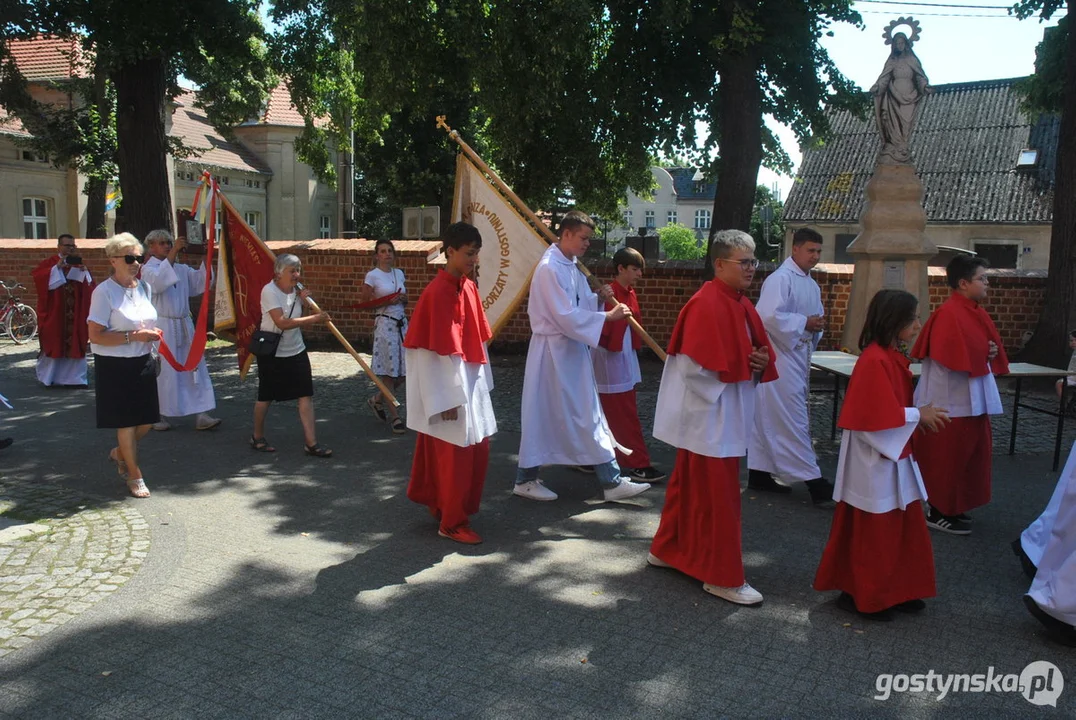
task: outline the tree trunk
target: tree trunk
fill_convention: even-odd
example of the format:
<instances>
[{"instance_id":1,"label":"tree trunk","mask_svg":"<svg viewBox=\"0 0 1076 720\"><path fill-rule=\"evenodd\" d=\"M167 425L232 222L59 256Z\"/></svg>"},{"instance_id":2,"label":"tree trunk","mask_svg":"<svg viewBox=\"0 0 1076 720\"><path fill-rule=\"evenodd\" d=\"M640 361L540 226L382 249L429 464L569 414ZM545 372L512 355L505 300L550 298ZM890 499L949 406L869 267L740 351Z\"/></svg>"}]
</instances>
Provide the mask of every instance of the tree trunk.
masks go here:
<instances>
[{"instance_id":1,"label":"tree trunk","mask_svg":"<svg viewBox=\"0 0 1076 720\"><path fill-rule=\"evenodd\" d=\"M87 207L86 211L87 223L86 238L107 238L106 214L105 208L107 189L107 183L103 180L91 178L87 181Z\"/></svg>"},{"instance_id":2,"label":"tree trunk","mask_svg":"<svg viewBox=\"0 0 1076 720\"><path fill-rule=\"evenodd\" d=\"M720 155L711 227L707 247L708 251L716 232L727 229L749 231L756 188L758 171L762 158L762 92L758 75L757 51L750 48L743 52L726 52L718 63L719 72L718 99L720 111ZM704 276L709 279L713 273L712 263L706 261Z\"/></svg>"},{"instance_id":3,"label":"tree trunk","mask_svg":"<svg viewBox=\"0 0 1076 720\"><path fill-rule=\"evenodd\" d=\"M1044 304L1033 336L1019 356L1019 360L1062 368L1067 367L1067 340L1074 321L1073 309L1076 296L1076 27L1070 25L1067 39L1064 84L1055 177L1053 214L1048 275L1046 282Z\"/></svg>"},{"instance_id":4,"label":"tree trunk","mask_svg":"<svg viewBox=\"0 0 1076 720\"><path fill-rule=\"evenodd\" d=\"M165 94L166 88L164 58L156 57L139 60L116 69L112 77L117 93L117 134L120 183L124 198L125 229L141 240L151 230L161 228L172 230L173 224L166 158L168 150L164 129Z\"/></svg>"},{"instance_id":5,"label":"tree trunk","mask_svg":"<svg viewBox=\"0 0 1076 720\"><path fill-rule=\"evenodd\" d=\"M107 190L107 182L103 179L95 179L91 177L87 184L87 238L107 238L106 214L105 209ZM95 61L94 76L93 97L87 100L93 103L97 113L98 126L95 130L99 139L109 132L108 126L111 115L106 92L107 74L99 58Z\"/></svg>"}]
</instances>

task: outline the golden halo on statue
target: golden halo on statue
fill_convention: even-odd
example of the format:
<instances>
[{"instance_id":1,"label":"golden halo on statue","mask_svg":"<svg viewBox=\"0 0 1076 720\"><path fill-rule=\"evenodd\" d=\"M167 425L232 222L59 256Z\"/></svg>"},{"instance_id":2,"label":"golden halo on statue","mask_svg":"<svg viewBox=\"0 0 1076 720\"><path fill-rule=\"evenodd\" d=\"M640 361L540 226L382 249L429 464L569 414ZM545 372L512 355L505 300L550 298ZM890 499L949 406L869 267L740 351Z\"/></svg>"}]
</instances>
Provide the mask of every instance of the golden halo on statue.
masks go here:
<instances>
[{"instance_id":1,"label":"golden halo on statue","mask_svg":"<svg viewBox=\"0 0 1076 720\"><path fill-rule=\"evenodd\" d=\"M920 22L909 16L893 20L887 25L882 34L886 45L891 45L893 40L893 30L902 26L907 26L912 31L908 38L908 42L910 46L920 39Z\"/></svg>"}]
</instances>

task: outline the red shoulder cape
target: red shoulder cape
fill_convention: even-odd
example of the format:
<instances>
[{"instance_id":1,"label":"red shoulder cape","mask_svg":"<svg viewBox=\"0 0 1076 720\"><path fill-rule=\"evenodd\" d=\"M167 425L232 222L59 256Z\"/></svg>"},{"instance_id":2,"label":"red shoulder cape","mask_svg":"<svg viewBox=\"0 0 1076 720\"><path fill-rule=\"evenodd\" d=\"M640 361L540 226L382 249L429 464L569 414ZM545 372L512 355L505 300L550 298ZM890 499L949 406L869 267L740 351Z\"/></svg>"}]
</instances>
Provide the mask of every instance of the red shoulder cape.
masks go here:
<instances>
[{"instance_id":1,"label":"red shoulder cape","mask_svg":"<svg viewBox=\"0 0 1076 720\"><path fill-rule=\"evenodd\" d=\"M752 376L749 364L749 356L754 347L767 347L770 361L762 375L761 382L767 382L778 378L775 364L776 354L769 340L760 317L749 299L723 282L715 279L704 284L680 311L667 351L669 355L685 354L705 369L715 372L723 383L733 383L749 380Z\"/></svg>"},{"instance_id":2,"label":"red shoulder cape","mask_svg":"<svg viewBox=\"0 0 1076 720\"><path fill-rule=\"evenodd\" d=\"M954 292L930 317L924 326L910 354L915 359L929 358L954 371L967 372L972 377L982 377L989 371L996 375L1003 375L1009 372L1008 361L1001 338L989 314L976 302ZM988 364L989 341L993 341L998 347L998 355Z\"/></svg>"},{"instance_id":3,"label":"red shoulder cape","mask_svg":"<svg viewBox=\"0 0 1076 720\"><path fill-rule=\"evenodd\" d=\"M88 341L88 328L87 321L92 293L93 283L69 282L65 285L50 291L48 287L51 270L61 261L57 254L43 260L31 273L38 296L36 311L38 318L40 347L45 356L52 358L84 358ZM73 310L69 317L66 311L66 293L73 293Z\"/></svg>"},{"instance_id":4,"label":"red shoulder cape","mask_svg":"<svg viewBox=\"0 0 1076 720\"><path fill-rule=\"evenodd\" d=\"M603 327L599 341L599 346L611 352L620 352L623 348L623 338L629 322L625 319L613 322L607 321ZM610 284L613 290L615 302L606 303L606 310L612 310L616 302L622 303L628 306L634 318L641 323L641 314L636 293L633 288L623 286L615 280ZM632 349L637 350L642 347L642 339L635 333L631 333L631 340Z\"/></svg>"},{"instance_id":5,"label":"red shoulder cape","mask_svg":"<svg viewBox=\"0 0 1076 720\"><path fill-rule=\"evenodd\" d=\"M487 362L483 344L493 336L480 300L476 283L465 277L455 278L444 270L440 270L434 280L423 290L411 316L408 331L403 343L406 348L430 350L444 356L459 355L465 362L481 364Z\"/></svg>"},{"instance_id":6,"label":"red shoulder cape","mask_svg":"<svg viewBox=\"0 0 1076 720\"><path fill-rule=\"evenodd\" d=\"M896 350L871 343L858 358L848 384L838 423L840 428L855 431L871 432L902 427L905 423L905 408L913 406L912 375L910 369L910 360Z\"/></svg>"}]
</instances>

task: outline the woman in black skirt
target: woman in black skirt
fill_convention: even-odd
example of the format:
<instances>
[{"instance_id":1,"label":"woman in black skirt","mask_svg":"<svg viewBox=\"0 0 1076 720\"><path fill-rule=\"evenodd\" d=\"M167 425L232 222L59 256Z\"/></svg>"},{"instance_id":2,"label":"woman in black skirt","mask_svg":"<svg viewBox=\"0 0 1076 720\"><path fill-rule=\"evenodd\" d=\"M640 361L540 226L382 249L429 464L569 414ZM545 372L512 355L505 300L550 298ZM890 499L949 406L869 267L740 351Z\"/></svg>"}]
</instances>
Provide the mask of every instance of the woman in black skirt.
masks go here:
<instances>
[{"instance_id":1,"label":"woman in black skirt","mask_svg":"<svg viewBox=\"0 0 1076 720\"><path fill-rule=\"evenodd\" d=\"M281 333L275 355L258 357L258 394L254 409L254 430L249 442L252 448L261 452L276 452L265 438L264 425L270 405L273 401L297 400L300 419L303 428L305 453L316 457L327 458L333 454L330 449L318 444L316 437L311 366L300 329L330 320L330 316L324 312L303 317L302 301L310 294L307 290L296 290L301 274L301 260L293 254L285 254L277 257L274 267L275 279L263 287L260 298L262 314L261 331Z\"/></svg>"},{"instance_id":2,"label":"woman in black skirt","mask_svg":"<svg viewBox=\"0 0 1076 720\"><path fill-rule=\"evenodd\" d=\"M150 497L137 456L137 443L160 418L156 380L156 365L151 344L160 340L161 332L156 326L157 315L148 285L137 278L144 249L132 234L122 233L111 238L104 248L113 272L111 277L93 290L88 317L89 338L94 356L97 428L116 428L117 446L108 454L134 498Z\"/></svg>"}]
</instances>

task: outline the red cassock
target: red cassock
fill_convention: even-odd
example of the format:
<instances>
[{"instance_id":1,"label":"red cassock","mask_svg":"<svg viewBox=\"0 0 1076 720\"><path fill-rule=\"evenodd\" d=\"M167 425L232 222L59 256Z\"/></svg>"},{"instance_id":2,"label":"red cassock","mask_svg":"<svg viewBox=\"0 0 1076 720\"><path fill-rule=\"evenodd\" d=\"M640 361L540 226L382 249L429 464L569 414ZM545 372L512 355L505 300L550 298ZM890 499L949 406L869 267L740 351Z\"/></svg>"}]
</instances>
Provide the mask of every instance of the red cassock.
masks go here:
<instances>
[{"instance_id":1,"label":"red cassock","mask_svg":"<svg viewBox=\"0 0 1076 720\"><path fill-rule=\"evenodd\" d=\"M48 289L51 271L60 261L60 257L55 255L42 261L32 272L38 298L36 310L38 318L40 346L43 354L51 358L85 358L88 339L88 328L87 321L93 287L93 283L69 282L53 290Z\"/></svg>"},{"instance_id":2,"label":"red cassock","mask_svg":"<svg viewBox=\"0 0 1076 720\"><path fill-rule=\"evenodd\" d=\"M617 443L631 450L631 455L626 455L615 448L616 459L620 468L649 468L652 463L646 444L638 414L635 388L619 393L599 393L599 399L610 430ZM612 353L623 352L624 337L628 324L627 319L618 321L606 321L599 340L599 346ZM614 281L611 285L615 299L605 305L607 310L612 310L616 303L622 303L628 306L634 318L641 322L641 314L635 290ZM631 332L631 352L637 351L642 346L642 340L636 333Z\"/></svg>"},{"instance_id":3,"label":"red cassock","mask_svg":"<svg viewBox=\"0 0 1076 720\"><path fill-rule=\"evenodd\" d=\"M739 480L739 457L711 457L680 448L668 485L660 523L651 547L651 553L680 571L705 583L723 587L738 587L744 583L741 540L741 500ZM722 383L737 384L752 378L748 357L754 347L769 348L770 362L761 378L762 383L776 379L775 356L758 313L745 296L718 279L704 285L688 302L679 314L668 349L669 356L686 355L705 369L714 372Z\"/></svg>"},{"instance_id":4,"label":"red cassock","mask_svg":"<svg viewBox=\"0 0 1076 720\"><path fill-rule=\"evenodd\" d=\"M944 515L954 516L988 504L991 495L992 453L992 434L989 415L953 418L951 423L937 433L917 433L912 444L928 491L930 504ZM997 376L1009 373L1008 360L999 334L989 314L976 302L954 292L931 316L923 328L910 355L918 359L928 358L953 371L966 373L972 378L983 377L990 371ZM998 355L987 365L990 340L998 346Z\"/></svg>"},{"instance_id":5,"label":"red cassock","mask_svg":"<svg viewBox=\"0 0 1076 720\"><path fill-rule=\"evenodd\" d=\"M416 443L407 497L413 501L427 506L440 520L442 528L449 530L468 523L468 518L478 511L488 466L490 449L488 437L475 444L462 447L420 432L416 436ZM487 364L484 343L493 337L478 294L477 284L467 278L455 278L442 269L420 296L412 315L404 348L429 350L443 356L460 356L465 363Z\"/></svg>"},{"instance_id":6,"label":"red cassock","mask_svg":"<svg viewBox=\"0 0 1076 720\"><path fill-rule=\"evenodd\" d=\"M839 500L835 510L830 534L814 582L817 591L840 590L850 594L861 612L877 612L911 600L936 596L935 573L931 543L924 513L919 502L882 513L870 513ZM896 350L871 344L861 354L851 375L839 421L840 428L853 432L873 432L902 427L905 423L905 408L913 406L912 377L908 359ZM913 455L910 441L901 454L902 460ZM882 456L879 463L893 463Z\"/></svg>"}]
</instances>

